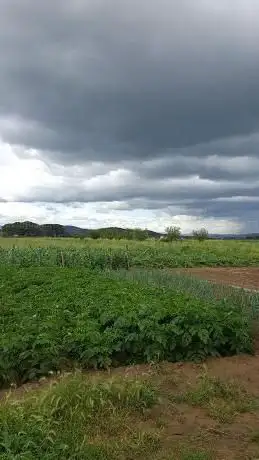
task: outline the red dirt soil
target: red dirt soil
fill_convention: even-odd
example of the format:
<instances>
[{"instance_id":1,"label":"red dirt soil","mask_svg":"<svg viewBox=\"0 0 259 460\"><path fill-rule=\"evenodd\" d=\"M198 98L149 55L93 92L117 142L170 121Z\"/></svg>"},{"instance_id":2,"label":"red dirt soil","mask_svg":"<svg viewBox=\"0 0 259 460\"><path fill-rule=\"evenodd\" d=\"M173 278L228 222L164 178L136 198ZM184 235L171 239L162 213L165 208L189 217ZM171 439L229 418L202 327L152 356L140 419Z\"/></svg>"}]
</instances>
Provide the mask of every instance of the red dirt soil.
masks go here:
<instances>
[{"instance_id":1,"label":"red dirt soil","mask_svg":"<svg viewBox=\"0 0 259 460\"><path fill-rule=\"evenodd\" d=\"M179 270L179 272L188 274L193 275L198 277L212 282L217 283L228 285L232 285L244 288L258 290L259 292L259 267L239 268L222 267L218 267L212 268L209 267L205 268L191 268L187 269Z\"/></svg>"}]
</instances>

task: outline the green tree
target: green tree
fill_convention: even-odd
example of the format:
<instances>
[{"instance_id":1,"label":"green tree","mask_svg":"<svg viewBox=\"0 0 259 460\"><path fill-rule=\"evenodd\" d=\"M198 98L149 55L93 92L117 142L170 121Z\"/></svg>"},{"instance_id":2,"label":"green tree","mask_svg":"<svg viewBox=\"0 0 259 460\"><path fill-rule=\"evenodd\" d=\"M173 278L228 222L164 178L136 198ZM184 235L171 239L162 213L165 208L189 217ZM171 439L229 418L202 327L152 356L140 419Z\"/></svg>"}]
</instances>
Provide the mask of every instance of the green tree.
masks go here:
<instances>
[{"instance_id":1,"label":"green tree","mask_svg":"<svg viewBox=\"0 0 259 460\"><path fill-rule=\"evenodd\" d=\"M169 226L171 227L167 227L165 231L166 233L166 241L170 242L173 241L180 240L181 236L181 231L180 227L176 226Z\"/></svg>"},{"instance_id":2,"label":"green tree","mask_svg":"<svg viewBox=\"0 0 259 460\"><path fill-rule=\"evenodd\" d=\"M55 224L51 224L39 225L32 222L27 221L25 222L16 222L11 224L7 224L3 226L2 231L3 236L9 237L16 236L32 237L41 236L49 236L53 237L58 236L65 236L65 228L61 225Z\"/></svg>"},{"instance_id":3,"label":"green tree","mask_svg":"<svg viewBox=\"0 0 259 460\"><path fill-rule=\"evenodd\" d=\"M42 236L56 237L65 236L65 229L62 225L56 224L45 224L40 226Z\"/></svg>"},{"instance_id":4,"label":"green tree","mask_svg":"<svg viewBox=\"0 0 259 460\"><path fill-rule=\"evenodd\" d=\"M209 238L209 236L208 232L205 228L201 228L201 229L194 230L192 233L193 238L199 241L203 241Z\"/></svg>"},{"instance_id":5,"label":"green tree","mask_svg":"<svg viewBox=\"0 0 259 460\"><path fill-rule=\"evenodd\" d=\"M133 230L133 238L134 240L143 241L147 239L148 237L148 235L147 230L143 230L139 228L137 228Z\"/></svg>"},{"instance_id":6,"label":"green tree","mask_svg":"<svg viewBox=\"0 0 259 460\"><path fill-rule=\"evenodd\" d=\"M93 239L99 239L101 238L101 234L100 230L94 229L89 232L89 237Z\"/></svg>"}]
</instances>

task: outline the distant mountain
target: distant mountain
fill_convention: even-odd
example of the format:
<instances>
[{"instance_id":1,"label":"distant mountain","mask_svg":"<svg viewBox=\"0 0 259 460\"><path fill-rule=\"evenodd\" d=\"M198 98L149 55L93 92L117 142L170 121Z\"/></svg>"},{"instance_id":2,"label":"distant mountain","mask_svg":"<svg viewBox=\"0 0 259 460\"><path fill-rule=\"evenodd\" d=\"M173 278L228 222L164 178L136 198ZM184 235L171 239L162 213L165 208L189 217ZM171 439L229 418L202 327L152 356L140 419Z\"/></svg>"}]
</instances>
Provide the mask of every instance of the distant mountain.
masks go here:
<instances>
[{"instance_id":1,"label":"distant mountain","mask_svg":"<svg viewBox=\"0 0 259 460\"><path fill-rule=\"evenodd\" d=\"M112 232L124 234L124 235L131 231L132 229L116 227L107 227L103 228L99 228L98 230L105 232ZM146 231L147 231L149 237L158 238L164 234L162 233L161 233L153 231L147 229Z\"/></svg>"},{"instance_id":2,"label":"distant mountain","mask_svg":"<svg viewBox=\"0 0 259 460\"><path fill-rule=\"evenodd\" d=\"M248 233L244 234L211 234L208 236L212 239L235 239L239 240L246 239L258 239L259 237L259 233Z\"/></svg>"},{"instance_id":3,"label":"distant mountain","mask_svg":"<svg viewBox=\"0 0 259 460\"><path fill-rule=\"evenodd\" d=\"M79 227L67 225L65 226L64 226L66 233L71 236L76 236L74 235L81 236L88 236L93 229L84 229ZM102 228L95 229L93 230L100 231L101 231L105 233L114 232L118 234L124 235L128 233L129 229L117 227L100 227ZM156 231L147 230L148 236L152 238L161 238L159 237L163 235L163 233L155 232Z\"/></svg>"},{"instance_id":4,"label":"distant mountain","mask_svg":"<svg viewBox=\"0 0 259 460\"><path fill-rule=\"evenodd\" d=\"M105 234L114 233L118 235L126 235L131 229L116 227L107 227L103 228L103 227L96 229L87 229L71 225L59 226L63 227L67 236L85 236L85 237L89 236L91 232L95 231L99 232L99 231ZM259 239L259 233L247 233L243 234L209 234L210 239L234 240ZM154 238L158 239L162 236L164 236L164 232L157 232L150 230L145 230L150 238ZM187 238L187 239L191 237L191 235L184 235L183 233L183 238ZM53 224L49 224L41 227L55 226ZM36 224L28 222L27 224L36 225ZM0 224L0 232L3 227ZM26 224L26 222L25 222L21 224Z\"/></svg>"},{"instance_id":5,"label":"distant mountain","mask_svg":"<svg viewBox=\"0 0 259 460\"><path fill-rule=\"evenodd\" d=\"M89 229L85 229L75 226L69 225L65 225L64 227L67 234L71 236L75 235L79 235L86 236L88 235L90 231Z\"/></svg>"},{"instance_id":6,"label":"distant mountain","mask_svg":"<svg viewBox=\"0 0 259 460\"><path fill-rule=\"evenodd\" d=\"M236 239L240 240L245 239L259 239L259 233L247 233L245 234L209 234L209 239L222 239L227 240L232 239ZM66 233L70 236L86 236L86 237L90 234L93 229L84 229L79 227L70 225L64 226ZM100 231L107 233L113 232L124 235L131 229L116 227L104 227L106 228L100 227L102 228L95 229L93 230ZM156 232L151 230L147 230L148 236L151 238L159 238L165 234L162 232ZM191 235L183 235L183 239L185 237L190 237Z\"/></svg>"}]
</instances>

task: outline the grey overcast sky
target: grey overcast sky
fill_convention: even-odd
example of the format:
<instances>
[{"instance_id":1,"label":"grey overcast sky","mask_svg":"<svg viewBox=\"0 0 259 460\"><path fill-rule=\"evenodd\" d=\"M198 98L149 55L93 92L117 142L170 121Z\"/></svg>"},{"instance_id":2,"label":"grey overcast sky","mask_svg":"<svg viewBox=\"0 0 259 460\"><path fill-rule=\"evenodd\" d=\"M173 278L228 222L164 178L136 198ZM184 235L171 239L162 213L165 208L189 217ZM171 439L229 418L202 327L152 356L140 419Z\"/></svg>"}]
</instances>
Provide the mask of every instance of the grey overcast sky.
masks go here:
<instances>
[{"instance_id":1,"label":"grey overcast sky","mask_svg":"<svg viewBox=\"0 0 259 460\"><path fill-rule=\"evenodd\" d=\"M0 224L15 220L28 219L39 222L54 222L91 227L114 225L140 227L162 230L169 224L181 226L184 233L204 225L212 232L228 232L259 231L259 0L55 0L43 2L32 0L0 0Z\"/></svg>"}]
</instances>

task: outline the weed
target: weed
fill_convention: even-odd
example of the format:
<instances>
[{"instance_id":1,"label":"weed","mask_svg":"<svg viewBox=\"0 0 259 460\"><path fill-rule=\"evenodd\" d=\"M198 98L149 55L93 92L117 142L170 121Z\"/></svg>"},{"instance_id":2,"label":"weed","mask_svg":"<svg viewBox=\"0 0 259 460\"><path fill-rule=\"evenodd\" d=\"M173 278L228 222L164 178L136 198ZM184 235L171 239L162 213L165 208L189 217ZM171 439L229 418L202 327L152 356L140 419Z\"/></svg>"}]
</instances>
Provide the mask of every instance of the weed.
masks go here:
<instances>
[{"instance_id":1,"label":"weed","mask_svg":"<svg viewBox=\"0 0 259 460\"><path fill-rule=\"evenodd\" d=\"M92 382L87 380L83 375L78 374L67 378L34 395L29 394L22 400L7 399L0 407L0 458L10 459L54 459L58 458L67 459L80 459L99 460L119 458L120 452L127 452L125 458L134 458L134 454L138 451L147 450L151 452L159 448L159 439L147 433L129 432L127 426L127 416L136 411L141 413L142 410L155 404L157 398L153 388L144 383L134 380L127 380L124 385L121 379L105 382L98 381ZM120 439L118 431L111 434L110 425L118 426L118 420L121 425L121 433L127 432L127 439Z\"/></svg>"},{"instance_id":2,"label":"weed","mask_svg":"<svg viewBox=\"0 0 259 460\"><path fill-rule=\"evenodd\" d=\"M211 460L212 458L211 454L204 451L198 450L185 450L180 456L180 460Z\"/></svg>"},{"instance_id":3,"label":"weed","mask_svg":"<svg viewBox=\"0 0 259 460\"><path fill-rule=\"evenodd\" d=\"M222 381L221 379L208 377L207 375L202 375L198 386L190 390L183 394L179 395L174 398L176 402L184 402L189 404L207 409L209 415L214 418L223 423L231 422L236 415L241 413L248 412L255 409L258 405L256 399L246 392L246 390L237 383L233 381Z\"/></svg>"}]
</instances>

